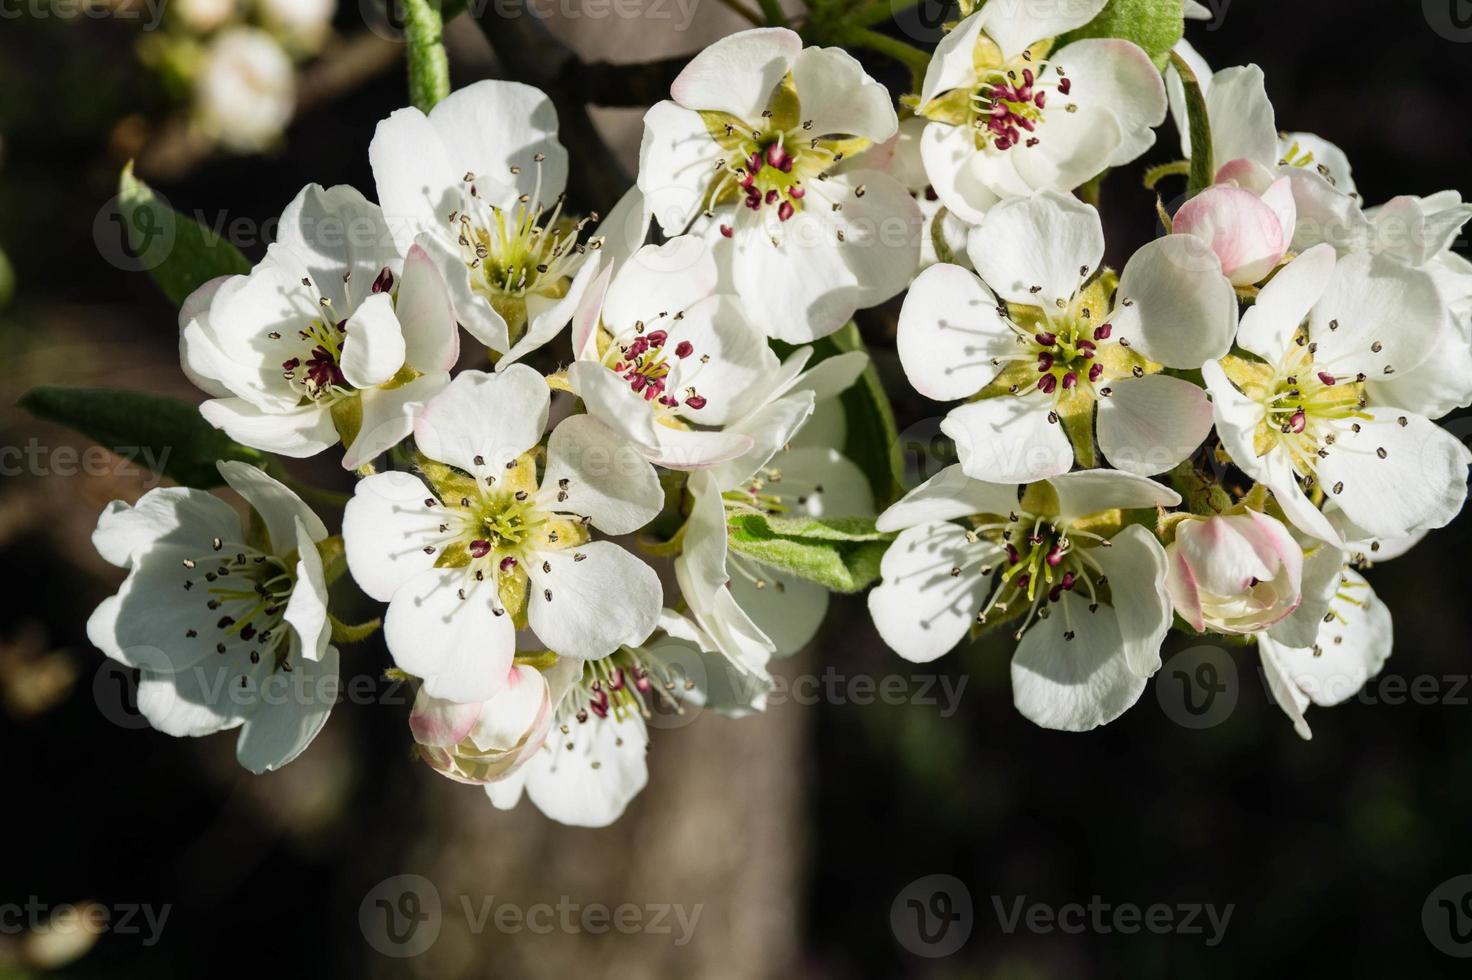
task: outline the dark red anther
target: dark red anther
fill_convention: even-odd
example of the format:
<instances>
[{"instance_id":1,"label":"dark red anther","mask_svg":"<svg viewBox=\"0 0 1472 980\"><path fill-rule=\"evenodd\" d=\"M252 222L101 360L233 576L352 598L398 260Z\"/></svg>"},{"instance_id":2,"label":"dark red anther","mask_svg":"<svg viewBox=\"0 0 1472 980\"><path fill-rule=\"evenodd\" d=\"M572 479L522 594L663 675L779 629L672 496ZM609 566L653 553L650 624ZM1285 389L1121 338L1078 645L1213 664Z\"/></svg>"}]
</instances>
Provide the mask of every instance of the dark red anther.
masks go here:
<instances>
[{"instance_id":1,"label":"dark red anther","mask_svg":"<svg viewBox=\"0 0 1472 980\"><path fill-rule=\"evenodd\" d=\"M1064 554L1061 545L1055 545L1048 553L1045 560L1050 567L1055 567L1063 560Z\"/></svg>"},{"instance_id":2,"label":"dark red anther","mask_svg":"<svg viewBox=\"0 0 1472 980\"><path fill-rule=\"evenodd\" d=\"M793 215L795 210L793 204L789 201L783 201L778 208L778 217L780 221L788 221Z\"/></svg>"},{"instance_id":3,"label":"dark red anther","mask_svg":"<svg viewBox=\"0 0 1472 980\"><path fill-rule=\"evenodd\" d=\"M669 337L666 330L656 330L645 335L650 346L658 348L664 345Z\"/></svg>"},{"instance_id":4,"label":"dark red anther","mask_svg":"<svg viewBox=\"0 0 1472 980\"><path fill-rule=\"evenodd\" d=\"M1073 371L1067 371L1062 378L1062 385L1065 390L1071 389L1076 385L1078 378L1077 373Z\"/></svg>"},{"instance_id":5,"label":"dark red anther","mask_svg":"<svg viewBox=\"0 0 1472 980\"><path fill-rule=\"evenodd\" d=\"M722 224L720 227L720 231L723 236L727 238L733 238L733 230L731 226Z\"/></svg>"},{"instance_id":6,"label":"dark red anther","mask_svg":"<svg viewBox=\"0 0 1472 980\"><path fill-rule=\"evenodd\" d=\"M1056 335L1050 332L1044 331L1036 334L1034 338L1039 345L1043 347L1051 347L1055 345L1057 341Z\"/></svg>"},{"instance_id":7,"label":"dark red anther","mask_svg":"<svg viewBox=\"0 0 1472 980\"><path fill-rule=\"evenodd\" d=\"M614 667L610 674L609 685L610 689L615 691L623 689L625 682L624 674L622 668Z\"/></svg>"},{"instance_id":8,"label":"dark red anther","mask_svg":"<svg viewBox=\"0 0 1472 980\"><path fill-rule=\"evenodd\" d=\"M781 145L777 143L773 143L767 147L765 154L765 162L770 165L780 169L784 160L787 156L786 152Z\"/></svg>"},{"instance_id":9,"label":"dark red anther","mask_svg":"<svg viewBox=\"0 0 1472 980\"><path fill-rule=\"evenodd\" d=\"M1102 377L1104 370L1101 364L1096 363L1090 366L1087 379L1091 382L1096 382Z\"/></svg>"},{"instance_id":10,"label":"dark red anther","mask_svg":"<svg viewBox=\"0 0 1472 980\"><path fill-rule=\"evenodd\" d=\"M796 200L802 200L805 195L805 188L798 184L794 184L788 191L789 198Z\"/></svg>"},{"instance_id":11,"label":"dark red anther","mask_svg":"<svg viewBox=\"0 0 1472 980\"><path fill-rule=\"evenodd\" d=\"M505 573L510 571L516 567L518 563L516 558L511 556L505 556L499 563L498 567L501 572Z\"/></svg>"},{"instance_id":12,"label":"dark red anther","mask_svg":"<svg viewBox=\"0 0 1472 980\"><path fill-rule=\"evenodd\" d=\"M1294 433L1302 433L1306 426L1306 416L1303 410L1299 408L1290 418L1288 424L1289 430Z\"/></svg>"},{"instance_id":13,"label":"dark red anther","mask_svg":"<svg viewBox=\"0 0 1472 980\"><path fill-rule=\"evenodd\" d=\"M1040 373L1049 371L1052 367L1055 361L1053 353L1044 351L1039 354L1037 368Z\"/></svg>"},{"instance_id":14,"label":"dark red anther","mask_svg":"<svg viewBox=\"0 0 1472 980\"><path fill-rule=\"evenodd\" d=\"M693 352L693 345L689 340L685 340L678 343L675 349L675 353L677 357L683 359L689 357Z\"/></svg>"},{"instance_id":15,"label":"dark red anther","mask_svg":"<svg viewBox=\"0 0 1472 980\"><path fill-rule=\"evenodd\" d=\"M774 188L767 191L763 201L767 204L772 204L776 202L778 198L778 192Z\"/></svg>"},{"instance_id":16,"label":"dark red anther","mask_svg":"<svg viewBox=\"0 0 1472 980\"><path fill-rule=\"evenodd\" d=\"M1093 330L1093 336L1096 341L1102 341L1108 339L1112 333L1112 323L1105 323Z\"/></svg>"},{"instance_id":17,"label":"dark red anther","mask_svg":"<svg viewBox=\"0 0 1472 980\"><path fill-rule=\"evenodd\" d=\"M1057 377L1051 374L1045 374L1039 380L1036 386L1046 394L1052 394L1055 390L1057 386Z\"/></svg>"},{"instance_id":18,"label":"dark red anther","mask_svg":"<svg viewBox=\"0 0 1472 980\"><path fill-rule=\"evenodd\" d=\"M1058 81L1058 91L1065 96L1071 93L1071 79L1064 77Z\"/></svg>"},{"instance_id":19,"label":"dark red anther","mask_svg":"<svg viewBox=\"0 0 1472 980\"><path fill-rule=\"evenodd\" d=\"M694 410L699 410L704 408L707 403L707 399L703 396L697 394L693 394L686 398L684 405Z\"/></svg>"},{"instance_id":20,"label":"dark red anther","mask_svg":"<svg viewBox=\"0 0 1472 980\"><path fill-rule=\"evenodd\" d=\"M1337 379L1330 372L1318 372L1317 376L1322 383L1327 386L1332 386L1336 384Z\"/></svg>"},{"instance_id":21,"label":"dark red anther","mask_svg":"<svg viewBox=\"0 0 1472 980\"><path fill-rule=\"evenodd\" d=\"M1009 565L1016 565L1020 560L1020 555L1015 546L1009 542L1006 546L1006 552Z\"/></svg>"},{"instance_id":22,"label":"dark red anther","mask_svg":"<svg viewBox=\"0 0 1472 980\"><path fill-rule=\"evenodd\" d=\"M1029 573L1024 573L1018 577L1016 584L1019 590L1023 590L1027 589L1031 581L1031 577Z\"/></svg>"},{"instance_id":23,"label":"dark red anther","mask_svg":"<svg viewBox=\"0 0 1472 980\"><path fill-rule=\"evenodd\" d=\"M477 559L485 556L491 551L491 546L489 540L479 539L475 539L470 542L468 549L472 557Z\"/></svg>"},{"instance_id":24,"label":"dark red anther","mask_svg":"<svg viewBox=\"0 0 1472 980\"><path fill-rule=\"evenodd\" d=\"M372 293L376 294L392 291L394 284L394 277L392 272L388 267L384 267L375 279L371 288Z\"/></svg>"}]
</instances>

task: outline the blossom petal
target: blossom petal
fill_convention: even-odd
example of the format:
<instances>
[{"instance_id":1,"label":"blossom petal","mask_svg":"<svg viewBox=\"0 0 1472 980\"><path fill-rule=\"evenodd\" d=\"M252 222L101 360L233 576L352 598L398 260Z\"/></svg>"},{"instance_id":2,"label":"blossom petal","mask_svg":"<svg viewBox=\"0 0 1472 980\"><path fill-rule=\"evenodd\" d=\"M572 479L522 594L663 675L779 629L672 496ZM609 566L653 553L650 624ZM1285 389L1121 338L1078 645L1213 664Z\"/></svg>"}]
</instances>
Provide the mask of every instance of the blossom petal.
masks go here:
<instances>
[{"instance_id":1,"label":"blossom petal","mask_svg":"<svg viewBox=\"0 0 1472 980\"><path fill-rule=\"evenodd\" d=\"M421 451L432 459L451 464L478 477L483 473L499 473L506 465L538 443L545 428L550 406L550 391L544 378L534 369L518 364L496 375L472 370L459 373L447 388L424 406L415 423L415 437Z\"/></svg>"},{"instance_id":2,"label":"blossom petal","mask_svg":"<svg viewBox=\"0 0 1472 980\"><path fill-rule=\"evenodd\" d=\"M725 37L706 47L687 64L671 85L671 98L688 110L727 112L748 123L756 123L776 88L793 66L803 47L798 34L784 28L761 28L742 31Z\"/></svg>"},{"instance_id":3,"label":"blossom petal","mask_svg":"<svg viewBox=\"0 0 1472 980\"><path fill-rule=\"evenodd\" d=\"M663 603L662 587L655 572L641 560L610 541L593 541L570 550L540 552L541 562L529 562L527 570L533 585L528 612L531 627L545 644L559 655L595 659L608 655L623 645L638 646L654 631Z\"/></svg>"},{"instance_id":4,"label":"blossom petal","mask_svg":"<svg viewBox=\"0 0 1472 980\"><path fill-rule=\"evenodd\" d=\"M296 581L282 617L300 638L301 654L307 660L320 661L328 648L331 631L328 609L328 597L327 584L321 559L315 541L299 517L295 522L295 538L297 561L294 569Z\"/></svg>"},{"instance_id":5,"label":"blossom petal","mask_svg":"<svg viewBox=\"0 0 1472 980\"><path fill-rule=\"evenodd\" d=\"M1192 236L1172 234L1146 244L1125 264L1117 294L1131 305L1119 305L1110 316L1118 332L1147 357L1171 367L1190 369L1227 354L1238 326L1236 294L1212 251Z\"/></svg>"},{"instance_id":6,"label":"blossom petal","mask_svg":"<svg viewBox=\"0 0 1472 980\"><path fill-rule=\"evenodd\" d=\"M711 137L703 119L698 113L670 101L661 101L653 105L645 115L639 162L638 189L645 199L649 212L667 236L677 236L686 232L705 207L705 195L717 162L726 152Z\"/></svg>"},{"instance_id":7,"label":"blossom petal","mask_svg":"<svg viewBox=\"0 0 1472 980\"><path fill-rule=\"evenodd\" d=\"M340 362L344 376L355 388L366 389L382 384L394 376L404 364L406 346L402 329L395 314L392 298L384 292L368 297L347 321Z\"/></svg>"},{"instance_id":8,"label":"blossom petal","mask_svg":"<svg viewBox=\"0 0 1472 980\"><path fill-rule=\"evenodd\" d=\"M565 737L554 733L546 748L523 767L528 770L525 786L528 797L549 818L569 826L604 827L614 823L647 783L647 732L642 716L631 714L620 720L591 717L587 723L575 726Z\"/></svg>"},{"instance_id":9,"label":"blossom petal","mask_svg":"<svg viewBox=\"0 0 1472 980\"><path fill-rule=\"evenodd\" d=\"M970 233L968 253L982 280L1001 298L1019 304L1051 308L1057 301L1070 302L1088 274L1098 269L1103 259L1105 242L1097 210L1071 196L1044 190L1032 197L1007 201L992 208L981 225Z\"/></svg>"},{"instance_id":10,"label":"blossom petal","mask_svg":"<svg viewBox=\"0 0 1472 980\"><path fill-rule=\"evenodd\" d=\"M962 527L948 523L921 524L903 531L888 548L881 563L882 583L869 594L868 605L874 623L884 641L902 657L914 663L928 663L951 651L966 636L991 588L992 577L980 569L1003 553L991 542L971 543Z\"/></svg>"},{"instance_id":11,"label":"blossom petal","mask_svg":"<svg viewBox=\"0 0 1472 980\"><path fill-rule=\"evenodd\" d=\"M234 440L250 447L294 458L304 458L313 456L337 444L339 437L327 408L319 404L310 404L285 412L266 412L242 398L210 399L200 405L201 414L211 425L224 431Z\"/></svg>"},{"instance_id":12,"label":"blossom petal","mask_svg":"<svg viewBox=\"0 0 1472 980\"><path fill-rule=\"evenodd\" d=\"M1088 38L1072 42L1057 52L1056 61L1071 79L1078 98L1110 109L1118 121L1121 138L1106 166L1117 167L1132 162L1155 143L1154 129L1164 121L1168 107L1166 88L1160 72L1141 48L1132 42L1111 38Z\"/></svg>"},{"instance_id":13,"label":"blossom petal","mask_svg":"<svg viewBox=\"0 0 1472 980\"><path fill-rule=\"evenodd\" d=\"M926 173L937 196L948 212L970 225L981 223L990 209L1002 199L998 192L979 178L972 163L982 151L977 150L972 132L966 127L931 121L921 134L920 147Z\"/></svg>"},{"instance_id":14,"label":"blossom petal","mask_svg":"<svg viewBox=\"0 0 1472 980\"><path fill-rule=\"evenodd\" d=\"M554 429L548 444L546 469L543 478L542 503L555 512L588 516L599 529L611 535L629 534L648 523L662 509L664 497L655 468L628 443L592 415L577 415L564 420Z\"/></svg>"},{"instance_id":15,"label":"blossom petal","mask_svg":"<svg viewBox=\"0 0 1472 980\"><path fill-rule=\"evenodd\" d=\"M340 686L338 650L328 646L320 661L293 658L293 670L289 673L277 672L264 681L259 700L246 717L236 747L237 760L247 769L257 774L278 769L292 761L304 751L322 729L337 699Z\"/></svg>"},{"instance_id":16,"label":"blossom petal","mask_svg":"<svg viewBox=\"0 0 1472 980\"><path fill-rule=\"evenodd\" d=\"M1027 140L1006 153L1019 177L1031 187L1066 192L1081 185L1107 168L1108 161L1128 152L1119 118L1109 108L1091 103L1079 103L1075 112L1048 112L1040 121L1035 131L1036 143L1029 146Z\"/></svg>"},{"instance_id":17,"label":"blossom petal","mask_svg":"<svg viewBox=\"0 0 1472 980\"><path fill-rule=\"evenodd\" d=\"M1184 204L1174 217L1172 228L1177 233L1192 236L1206 244L1220 261L1221 270L1237 285L1249 285L1259 281L1275 268L1286 252L1291 241L1292 223L1285 226L1280 217L1260 195L1236 186L1216 186L1208 188Z\"/></svg>"},{"instance_id":18,"label":"blossom petal","mask_svg":"<svg viewBox=\"0 0 1472 980\"><path fill-rule=\"evenodd\" d=\"M179 487L151 489L133 507L115 499L103 510L91 539L94 546L104 559L114 565L125 568L136 563L154 551L192 550L216 537L226 540L236 540L241 536L240 520L235 511L222 500L204 491Z\"/></svg>"},{"instance_id":19,"label":"blossom petal","mask_svg":"<svg viewBox=\"0 0 1472 980\"><path fill-rule=\"evenodd\" d=\"M943 36L936 46L928 65L919 95L919 105L922 109L940 94L956 89L970 89L976 84L975 53L976 45L984 23L978 11L965 17Z\"/></svg>"},{"instance_id":20,"label":"blossom petal","mask_svg":"<svg viewBox=\"0 0 1472 980\"><path fill-rule=\"evenodd\" d=\"M858 60L841 48L806 47L798 54L791 69L805 127L814 136L838 134L862 137L877 143L889 139L898 130L898 120L889 91L868 75Z\"/></svg>"},{"instance_id":21,"label":"blossom petal","mask_svg":"<svg viewBox=\"0 0 1472 980\"><path fill-rule=\"evenodd\" d=\"M405 346L405 364L423 373L442 372L452 369L459 357L459 334L447 285L428 253L420 246L411 247L405 260L394 310L402 330Z\"/></svg>"},{"instance_id":22,"label":"blossom petal","mask_svg":"<svg viewBox=\"0 0 1472 980\"><path fill-rule=\"evenodd\" d=\"M463 702L487 701L505 687L515 653L515 630L511 615L504 610L494 581L478 581L462 568L430 568L412 577L395 591L383 624L384 637L398 668L424 679L424 688L434 697Z\"/></svg>"},{"instance_id":23,"label":"blossom petal","mask_svg":"<svg viewBox=\"0 0 1472 980\"><path fill-rule=\"evenodd\" d=\"M369 294L374 280L383 268L398 270L400 263L395 241L379 206L367 200L357 189L345 184L324 188L317 184L307 184L281 215L275 241L298 258L308 268L314 288L331 301L338 318L349 316Z\"/></svg>"},{"instance_id":24,"label":"blossom petal","mask_svg":"<svg viewBox=\"0 0 1472 980\"><path fill-rule=\"evenodd\" d=\"M1120 470L1144 476L1164 473L1191 455L1205 440L1213 425L1213 411L1205 392L1197 385L1183 379L1157 374L1135 379L1124 379L1114 384L1111 396L1098 402L1097 430L1100 448L1112 466Z\"/></svg>"},{"instance_id":25,"label":"blossom petal","mask_svg":"<svg viewBox=\"0 0 1472 980\"><path fill-rule=\"evenodd\" d=\"M1354 253L1339 260L1321 298L1312 311L1309 334L1317 346L1316 363L1336 374L1364 373L1375 378L1388 377L1387 366L1394 371L1411 370L1432 355L1431 346L1445 328L1449 312L1429 272L1405 266L1389 256Z\"/></svg>"},{"instance_id":26,"label":"blossom petal","mask_svg":"<svg viewBox=\"0 0 1472 980\"><path fill-rule=\"evenodd\" d=\"M369 147L369 158L383 215L399 252L406 254L420 234L447 235L445 219L459 204L459 188L466 168L455 160L437 129L419 109L410 107L397 110L378 124Z\"/></svg>"},{"instance_id":27,"label":"blossom petal","mask_svg":"<svg viewBox=\"0 0 1472 980\"><path fill-rule=\"evenodd\" d=\"M1173 507L1181 503L1181 497L1172 489L1145 477L1129 473L1104 469L1076 471L1052 477L1048 481L1058 496L1058 515L1065 519L1078 519L1117 509L1154 509L1158 507Z\"/></svg>"},{"instance_id":28,"label":"blossom petal","mask_svg":"<svg viewBox=\"0 0 1472 980\"><path fill-rule=\"evenodd\" d=\"M255 466L237 461L218 461L217 468L227 484L245 499L264 521L274 549L279 554L286 554L297 546L296 522L301 522L312 542L319 542L327 537L327 529L321 520L296 493Z\"/></svg>"},{"instance_id":29,"label":"blossom petal","mask_svg":"<svg viewBox=\"0 0 1472 980\"><path fill-rule=\"evenodd\" d=\"M1340 599L1331 603L1332 616L1321 623L1315 643L1305 648L1284 647L1277 651L1285 670L1298 688L1314 703L1321 706L1332 706L1346 701L1360 690L1369 679L1378 673L1391 652L1393 644L1393 626L1390 613L1362 576L1352 569L1344 569L1342 591L1351 601Z\"/></svg>"},{"instance_id":30,"label":"blossom petal","mask_svg":"<svg viewBox=\"0 0 1472 980\"><path fill-rule=\"evenodd\" d=\"M1018 56L1035 42L1047 38L1056 37L1091 22L1106 5L1107 0L1080 0L1076 2L1041 5L1011 0L998 3L991 3L979 12L983 31L995 41L1005 59L1010 60Z\"/></svg>"},{"instance_id":31,"label":"blossom petal","mask_svg":"<svg viewBox=\"0 0 1472 980\"><path fill-rule=\"evenodd\" d=\"M366 477L357 484L353 497L346 505L343 518L343 535L347 564L356 583L369 596L381 602L389 601L397 590L417 575L433 568L436 560L435 552L442 536L437 529L443 518L433 494L418 477L402 472L385 472Z\"/></svg>"},{"instance_id":32,"label":"blossom petal","mask_svg":"<svg viewBox=\"0 0 1472 980\"><path fill-rule=\"evenodd\" d=\"M907 379L919 393L937 401L958 400L982 390L1003 368L995 359L1016 354L1016 333L1000 315L996 298L978 277L956 265L939 264L924 271L914 280L898 316L897 350Z\"/></svg>"},{"instance_id":33,"label":"blossom petal","mask_svg":"<svg viewBox=\"0 0 1472 980\"><path fill-rule=\"evenodd\" d=\"M567 152L557 139L558 121L555 106L545 93L531 85L505 80L482 80L454 91L435 105L428 120L441 137L461 178L466 170L477 175L477 188L491 199L482 177L510 192L501 207L513 207L518 196L540 194L527 202L533 210L539 204L549 205L562 194L566 184Z\"/></svg>"},{"instance_id":34,"label":"blossom petal","mask_svg":"<svg viewBox=\"0 0 1472 980\"><path fill-rule=\"evenodd\" d=\"M1096 559L1108 578L1111 592L1111 608L1115 615L1126 662L1131 672L1140 679L1152 676L1161 666L1160 649L1172 622L1172 605L1166 590L1166 553L1158 541L1146 528L1136 525L1128 527L1111 539L1111 548L1096 551Z\"/></svg>"},{"instance_id":35,"label":"blossom petal","mask_svg":"<svg viewBox=\"0 0 1472 980\"><path fill-rule=\"evenodd\" d=\"M1217 72L1212 76L1206 99L1211 130L1214 159L1222 162L1246 158L1270 167L1278 161L1278 134L1273 107L1267 96L1263 71L1255 64L1243 67L1230 67Z\"/></svg>"},{"instance_id":36,"label":"blossom petal","mask_svg":"<svg viewBox=\"0 0 1472 980\"><path fill-rule=\"evenodd\" d=\"M1014 703L1021 714L1041 727L1066 731L1087 731L1113 720L1138 701L1148 680L1130 668L1121 636L1121 627L1114 607L1100 605L1090 613L1088 598L1064 591L1049 618L1035 622L1024 636L1010 664ZM1065 639L1066 632L1075 632L1071 641Z\"/></svg>"},{"instance_id":37,"label":"blossom petal","mask_svg":"<svg viewBox=\"0 0 1472 980\"><path fill-rule=\"evenodd\" d=\"M972 478L998 483L1026 483L1068 472L1073 462L1072 446L1060 423L1048 421L1052 403L1044 397L1001 395L966 404L952 410L941 424L941 431L956 442L960 465Z\"/></svg>"},{"instance_id":38,"label":"blossom petal","mask_svg":"<svg viewBox=\"0 0 1472 980\"><path fill-rule=\"evenodd\" d=\"M1334 249L1322 244L1303 253L1279 271L1260 291L1254 305L1243 314L1237 336L1237 344L1275 365L1283 359L1295 334L1328 287L1336 265Z\"/></svg>"},{"instance_id":39,"label":"blossom petal","mask_svg":"<svg viewBox=\"0 0 1472 980\"><path fill-rule=\"evenodd\" d=\"M391 449L412 433L415 417L424 404L447 387L450 379L446 371L424 375L398 387L371 389L360 394L362 418L358 434L346 449L342 465L346 470L355 470Z\"/></svg>"},{"instance_id":40,"label":"blossom petal","mask_svg":"<svg viewBox=\"0 0 1472 980\"><path fill-rule=\"evenodd\" d=\"M1019 487L1015 484L986 483L967 476L959 464L953 464L912 490L882 513L875 523L879 531L896 531L925 524L982 514L1006 515L1017 509Z\"/></svg>"}]
</instances>

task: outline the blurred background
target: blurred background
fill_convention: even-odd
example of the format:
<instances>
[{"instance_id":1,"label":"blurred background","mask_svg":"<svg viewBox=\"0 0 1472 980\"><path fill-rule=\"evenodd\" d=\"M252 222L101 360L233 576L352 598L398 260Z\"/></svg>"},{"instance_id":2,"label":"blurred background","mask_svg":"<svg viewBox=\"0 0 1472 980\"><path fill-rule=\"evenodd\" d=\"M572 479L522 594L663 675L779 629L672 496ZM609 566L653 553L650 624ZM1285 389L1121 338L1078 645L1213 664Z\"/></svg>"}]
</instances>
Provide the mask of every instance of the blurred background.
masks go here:
<instances>
[{"instance_id":1,"label":"blurred background","mask_svg":"<svg viewBox=\"0 0 1472 980\"><path fill-rule=\"evenodd\" d=\"M235 764L232 737L180 741L149 731L132 705L132 679L87 644L85 618L121 578L88 544L98 511L154 485L147 470L29 418L14 402L36 383L108 385L199 399L178 369L176 313L123 247L108 204L127 159L178 209L200 216L255 258L263 254L270 221L306 182L351 183L372 194L366 149L376 121L407 101L401 43L377 2L0 1L0 770L7 845L0 860L0 977L340 976L345 977L1231 977L1255 974L1465 976L1472 934L1472 752L1472 605L1467 601L1472 533L1465 518L1369 577L1395 617L1396 649L1382 676L1344 707L1311 710L1314 741L1302 742L1265 692L1254 651L1182 641L1134 711L1086 737L1038 730L1011 709L1007 643L983 642L924 667L906 664L878 643L861 599L838 599L812 647L776 668L785 680L764 719L672 719L653 736L650 785L613 828L593 831L557 827L528 805L503 813L413 759L406 692L381 678L389 656L376 642L343 658L354 691L307 754L279 773L252 778ZM1367 201L1466 186L1471 155L1472 8L1462 0L1321 4L1218 0L1187 35L1214 66L1260 63L1282 127L1317 131L1345 148ZM558 86L566 99L601 85L600 63L680 59L744 23L717 0L501 0L480 7L500 50L470 17L447 29L454 84L501 76ZM574 156L573 204L597 209L629 182L643 107L663 94L654 83L599 95L616 106L561 116ZM893 352L894 303L860 320L895 401L911 475L920 480L950 461L937 433L942 408L908 392ZM1101 203L1115 267L1158 230L1135 166L1106 182ZM952 9L927 1L885 29L929 42ZM907 74L880 56L862 55L870 71L901 91ZM1174 159L1177 140L1168 125L1144 164ZM607 910L638 907L638 928L610 927ZM299 471L324 483L345 478L322 460ZM1465 438L1472 420L1444 423Z\"/></svg>"}]
</instances>

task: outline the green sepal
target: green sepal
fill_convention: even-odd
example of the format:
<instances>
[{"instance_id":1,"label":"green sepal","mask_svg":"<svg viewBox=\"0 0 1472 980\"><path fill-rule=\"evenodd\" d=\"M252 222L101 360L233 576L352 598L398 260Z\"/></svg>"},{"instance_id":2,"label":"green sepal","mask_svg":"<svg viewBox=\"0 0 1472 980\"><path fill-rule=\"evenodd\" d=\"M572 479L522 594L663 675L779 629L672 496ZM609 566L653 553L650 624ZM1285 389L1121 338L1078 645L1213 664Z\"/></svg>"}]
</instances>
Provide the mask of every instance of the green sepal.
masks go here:
<instances>
[{"instance_id":1,"label":"green sepal","mask_svg":"<svg viewBox=\"0 0 1472 980\"><path fill-rule=\"evenodd\" d=\"M1184 0L1110 0L1092 21L1062 36L1059 40L1060 46L1085 38L1118 38L1132 42L1144 50L1158 68L1163 68L1174 46L1184 35Z\"/></svg>"},{"instance_id":2,"label":"green sepal","mask_svg":"<svg viewBox=\"0 0 1472 980\"><path fill-rule=\"evenodd\" d=\"M161 202L153 190L135 176L131 161L121 173L117 207L125 228L129 246L141 267L146 269L176 307L202 285L219 276L249 273L252 264L233 244L219 237L199 222L174 211Z\"/></svg>"},{"instance_id":3,"label":"green sepal","mask_svg":"<svg viewBox=\"0 0 1472 980\"><path fill-rule=\"evenodd\" d=\"M879 578L879 564L893 535L876 529L872 518L781 518L758 513L738 513L728 517L728 539L731 550L766 565L783 570L836 592L850 593L859 591Z\"/></svg>"},{"instance_id":4,"label":"green sepal","mask_svg":"<svg viewBox=\"0 0 1472 980\"><path fill-rule=\"evenodd\" d=\"M328 616L331 626L331 641L335 644L354 644L364 642L375 634L382 625L382 621L379 617L360 624L345 624L329 612Z\"/></svg>"},{"instance_id":5,"label":"green sepal","mask_svg":"<svg viewBox=\"0 0 1472 980\"><path fill-rule=\"evenodd\" d=\"M1193 197L1214 182L1215 170L1209 117L1204 94L1192 68L1179 54L1172 52L1170 56L1171 66L1176 70L1183 84L1188 123L1191 158L1189 162L1187 198Z\"/></svg>"}]
</instances>

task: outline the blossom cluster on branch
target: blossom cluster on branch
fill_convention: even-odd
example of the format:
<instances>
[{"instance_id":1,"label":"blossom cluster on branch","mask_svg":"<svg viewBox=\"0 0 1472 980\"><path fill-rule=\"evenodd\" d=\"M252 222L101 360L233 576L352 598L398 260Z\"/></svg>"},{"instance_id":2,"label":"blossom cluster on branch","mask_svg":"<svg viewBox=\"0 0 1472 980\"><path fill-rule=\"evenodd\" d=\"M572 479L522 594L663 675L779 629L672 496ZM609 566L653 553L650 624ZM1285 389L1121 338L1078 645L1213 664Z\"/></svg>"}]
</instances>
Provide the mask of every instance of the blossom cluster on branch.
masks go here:
<instances>
[{"instance_id":1,"label":"blossom cluster on branch","mask_svg":"<svg viewBox=\"0 0 1472 980\"><path fill-rule=\"evenodd\" d=\"M1209 69L1184 40L1163 52L1089 29L1108 20L1107 0L1041 5L992 0L951 27L900 106L851 54L774 26L734 33L696 55L646 117L637 183L608 215L578 214L564 193L570 171L600 163L569 157L548 95L521 82L482 81L382 120L368 149L377 203L353 187L308 185L282 213L277 239L253 268L202 264L180 309L181 368L200 390L210 465L102 514L93 542L128 578L88 622L93 643L140 674L139 708L156 729L185 737L238 728L237 757L256 773L285 765L310 745L339 696L339 649L375 634L379 623L345 623L343 610L377 602L394 675L416 686L411 736L426 763L510 808L524 795L553 820L592 826L614 821L645 783L648 728L705 709L741 716L764 708L771 662L813 639L833 593L865 590L877 632L905 660L929 662L995 626L1016 638L1010 676L1017 710L1040 726L1080 732L1111 721L1141 698L1171 629L1241 638L1256 647L1274 697L1306 738L1305 707L1349 698L1390 654L1391 618L1358 569L1401 553L1461 510L1472 453L1432 419L1472 403L1472 269L1450 247L1472 210L1453 192L1365 207L1341 151L1312 134L1280 134L1259 68ZM923 397L951 405L941 426L959 460L900 497L892 415L851 319L903 293L896 341L904 377ZM1188 196L1117 272L1106 264L1097 182L1146 153L1173 112L1187 160L1152 170L1148 183L1188 176ZM297 483L278 460L329 454L358 479L334 535L306 499L336 511L328 493ZM209 491L223 482L246 501L248 519Z\"/></svg>"}]
</instances>

